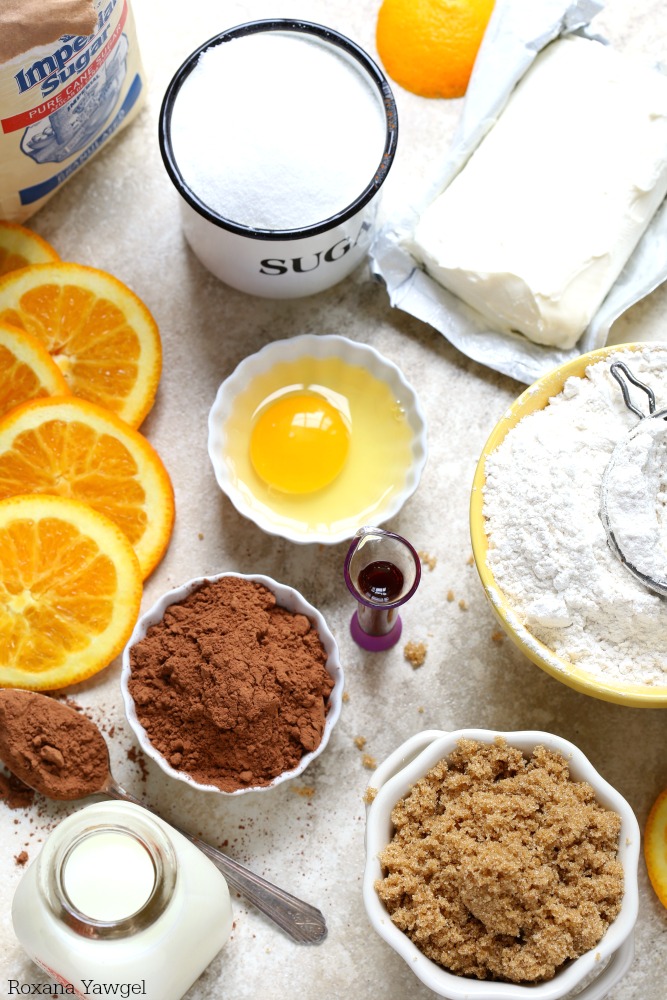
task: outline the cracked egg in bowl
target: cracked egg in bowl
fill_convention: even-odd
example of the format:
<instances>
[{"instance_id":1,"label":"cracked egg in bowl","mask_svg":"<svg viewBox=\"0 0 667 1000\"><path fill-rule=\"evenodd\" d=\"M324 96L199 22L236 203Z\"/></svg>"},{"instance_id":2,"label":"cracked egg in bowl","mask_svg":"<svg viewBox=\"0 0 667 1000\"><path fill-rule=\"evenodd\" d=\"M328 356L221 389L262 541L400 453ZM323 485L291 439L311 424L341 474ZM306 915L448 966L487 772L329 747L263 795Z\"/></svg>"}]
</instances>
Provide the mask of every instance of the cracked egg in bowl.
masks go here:
<instances>
[{"instance_id":1,"label":"cracked egg in bowl","mask_svg":"<svg viewBox=\"0 0 667 1000\"><path fill-rule=\"evenodd\" d=\"M271 343L239 364L231 376L222 383L210 412L208 450L218 483L240 513L269 533L298 542L335 543L350 539L361 524L381 524L397 513L417 487L426 458L426 425L417 395L396 366L371 347L334 335L305 335Z\"/></svg>"}]
</instances>

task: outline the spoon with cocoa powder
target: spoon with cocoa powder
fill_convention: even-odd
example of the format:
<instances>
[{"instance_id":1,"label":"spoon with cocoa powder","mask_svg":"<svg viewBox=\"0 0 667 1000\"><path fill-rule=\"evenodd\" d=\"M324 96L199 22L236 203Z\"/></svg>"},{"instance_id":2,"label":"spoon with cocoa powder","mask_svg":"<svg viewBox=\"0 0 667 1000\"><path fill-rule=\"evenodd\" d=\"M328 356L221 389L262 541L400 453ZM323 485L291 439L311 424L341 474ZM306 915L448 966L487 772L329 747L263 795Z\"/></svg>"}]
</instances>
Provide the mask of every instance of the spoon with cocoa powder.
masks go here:
<instances>
[{"instance_id":1,"label":"spoon with cocoa powder","mask_svg":"<svg viewBox=\"0 0 667 1000\"><path fill-rule=\"evenodd\" d=\"M15 776L42 795L56 800L72 800L98 794L129 801L146 808L145 804L125 791L111 775L108 747L98 727L83 714L65 703L35 692L12 689L0 689L0 759ZM294 940L301 943L320 943L327 935L326 923L320 911L260 877L217 849L180 829L223 873L229 884L284 930Z\"/></svg>"}]
</instances>

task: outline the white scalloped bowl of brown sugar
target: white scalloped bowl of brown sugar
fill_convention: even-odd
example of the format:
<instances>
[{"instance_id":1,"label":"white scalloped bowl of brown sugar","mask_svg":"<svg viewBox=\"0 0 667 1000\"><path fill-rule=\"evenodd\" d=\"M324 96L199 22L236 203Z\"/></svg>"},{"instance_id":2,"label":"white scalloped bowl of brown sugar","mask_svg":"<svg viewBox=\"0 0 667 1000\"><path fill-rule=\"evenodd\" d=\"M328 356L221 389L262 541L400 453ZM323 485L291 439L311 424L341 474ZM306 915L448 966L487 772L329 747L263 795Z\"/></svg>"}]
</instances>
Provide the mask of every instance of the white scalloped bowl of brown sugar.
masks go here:
<instances>
[{"instance_id":1,"label":"white scalloped bowl of brown sugar","mask_svg":"<svg viewBox=\"0 0 667 1000\"><path fill-rule=\"evenodd\" d=\"M508 732L471 729L447 733L435 730L418 733L393 752L373 773L367 790L366 859L362 896L372 928L403 958L417 977L437 995L454 1000L558 1000L586 982L576 1000L601 1000L630 967L634 950L633 932L638 910L637 872L641 832L631 806L599 774L580 750L559 736L537 731Z\"/></svg>"},{"instance_id":2,"label":"white scalloped bowl of brown sugar","mask_svg":"<svg viewBox=\"0 0 667 1000\"><path fill-rule=\"evenodd\" d=\"M127 719L143 751L169 776L195 789L229 795L264 791L299 775L324 751L341 710L344 681L337 644L321 613L296 590L261 574L248 575L229 572L195 578L167 592L139 619L122 656L121 687Z\"/></svg>"}]
</instances>

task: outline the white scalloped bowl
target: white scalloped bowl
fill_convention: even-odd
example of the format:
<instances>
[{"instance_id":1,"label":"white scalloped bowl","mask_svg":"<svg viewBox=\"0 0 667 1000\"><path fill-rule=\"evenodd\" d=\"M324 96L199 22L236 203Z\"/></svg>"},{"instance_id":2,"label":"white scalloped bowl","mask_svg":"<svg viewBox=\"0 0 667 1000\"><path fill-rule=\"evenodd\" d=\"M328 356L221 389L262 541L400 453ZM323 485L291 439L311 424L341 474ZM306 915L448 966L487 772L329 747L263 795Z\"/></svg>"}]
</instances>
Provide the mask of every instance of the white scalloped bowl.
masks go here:
<instances>
[{"instance_id":1,"label":"white scalloped bowl","mask_svg":"<svg viewBox=\"0 0 667 1000\"><path fill-rule=\"evenodd\" d=\"M150 609L140 616L122 655L121 689L127 719L143 751L170 777L180 781L192 788L221 795L239 795L249 792L267 791L286 781L300 776L311 762L323 752L341 712L344 678L337 644L322 615L296 590L264 575L226 572L215 575L194 578L162 595ZM135 704L129 689L129 681L131 673L130 648L145 637L149 628L161 621L168 607L181 602L205 582L216 582L224 577L235 577L260 583L275 594L277 604L291 612L305 615L315 627L327 655L325 667L335 683L328 699L328 707L322 739L316 749L304 755L296 767L277 776L267 785L242 787L230 793L215 786L198 782L185 772L174 769L153 745L138 718Z\"/></svg>"},{"instance_id":2,"label":"white scalloped bowl","mask_svg":"<svg viewBox=\"0 0 667 1000\"><path fill-rule=\"evenodd\" d=\"M306 334L268 344L258 352L244 359L221 385L209 414L208 427L208 452L218 484L238 511L268 533L299 543L335 544L350 539L362 524L382 524L395 515L417 488L427 456L426 422L416 393L395 365L370 346L354 342L342 336ZM359 503L346 500L344 507L338 506L333 521L314 517L309 512L310 496L300 497L298 511L289 514L281 513L271 506L272 493L254 472L248 461L241 476L235 465L234 450L231 439L250 437L251 422L237 420L235 407L246 393L252 394L255 385L262 385L257 402L285 387L279 366L292 364L302 358L314 358L318 362L336 358L347 365L361 368L376 380L388 386L408 428L410 439L407 460L398 458L399 451L386 446L383 452L382 481L373 484L376 489L372 502ZM336 490L343 477L354 474L350 463L326 490ZM342 386L327 386L338 393ZM361 468L359 458L355 458L356 468Z\"/></svg>"},{"instance_id":3,"label":"white scalloped bowl","mask_svg":"<svg viewBox=\"0 0 667 1000\"><path fill-rule=\"evenodd\" d=\"M367 807L366 828L366 859L363 886L364 905L372 927L404 960L415 975L436 994L449 1000L559 1000L597 971L601 970L577 995L577 1000L602 1000L628 970L634 954L634 929L638 912L638 869L640 830L632 807L595 769L582 752L570 742L553 734L537 731L498 732L480 729L466 729L452 732L429 730L415 734L393 752L378 767L368 781L374 796ZM539 744L560 753L568 759L571 777L576 781L586 781L592 786L598 802L621 816L618 853L624 872L624 895L620 911L596 947L564 965L550 981L525 985L455 975L427 957L394 923L375 889L375 882L383 876L379 855L394 836L391 814L395 804L439 761L451 754L459 740L464 738L490 744L498 735L529 757Z\"/></svg>"}]
</instances>

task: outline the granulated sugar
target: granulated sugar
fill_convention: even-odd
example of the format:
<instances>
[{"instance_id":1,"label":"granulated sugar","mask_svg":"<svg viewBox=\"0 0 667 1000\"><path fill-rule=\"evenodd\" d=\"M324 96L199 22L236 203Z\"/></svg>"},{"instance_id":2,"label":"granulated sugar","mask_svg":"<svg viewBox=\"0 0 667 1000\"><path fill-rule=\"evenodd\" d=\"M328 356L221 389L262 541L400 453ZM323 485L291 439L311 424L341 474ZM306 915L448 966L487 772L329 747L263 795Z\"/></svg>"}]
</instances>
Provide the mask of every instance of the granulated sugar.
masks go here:
<instances>
[{"instance_id":1,"label":"granulated sugar","mask_svg":"<svg viewBox=\"0 0 667 1000\"><path fill-rule=\"evenodd\" d=\"M622 565L610 549L599 514L601 480L614 448L639 421L625 406L619 386L609 372L611 362L621 360L655 392L658 409L667 404L667 347L650 345L636 351L622 351L588 368L585 378L572 377L546 407L523 418L487 459L484 510L489 545L488 564L511 607L528 631L561 658L590 673L612 681L658 686L667 685L667 601L643 587ZM658 519L665 507L657 495ZM643 407L646 398L640 390L637 402Z\"/></svg>"},{"instance_id":2,"label":"granulated sugar","mask_svg":"<svg viewBox=\"0 0 667 1000\"><path fill-rule=\"evenodd\" d=\"M387 129L380 97L359 67L349 58L330 47L297 34L264 32L232 39L207 49L183 84L174 107L171 130L174 155L185 182L207 206L220 215L241 225L278 230L299 228L323 221L349 206L371 182L382 159Z\"/></svg>"}]
</instances>

